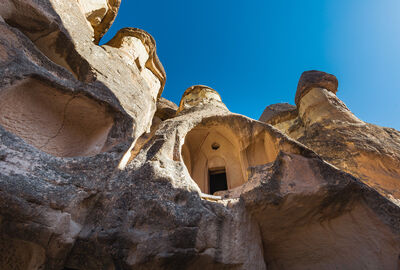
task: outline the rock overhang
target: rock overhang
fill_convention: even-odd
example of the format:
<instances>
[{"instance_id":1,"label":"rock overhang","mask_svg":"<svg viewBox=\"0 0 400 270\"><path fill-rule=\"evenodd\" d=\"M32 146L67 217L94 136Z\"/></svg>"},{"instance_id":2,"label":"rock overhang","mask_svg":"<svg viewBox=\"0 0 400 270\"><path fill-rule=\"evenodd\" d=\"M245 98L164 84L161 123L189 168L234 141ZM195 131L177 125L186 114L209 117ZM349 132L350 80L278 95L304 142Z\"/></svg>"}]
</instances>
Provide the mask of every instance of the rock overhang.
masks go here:
<instances>
[{"instance_id":1,"label":"rock overhang","mask_svg":"<svg viewBox=\"0 0 400 270\"><path fill-rule=\"evenodd\" d=\"M296 105L298 106L300 101L311 89L316 88L321 88L326 89L336 95L338 88L338 82L337 77L333 75L328 73L316 70L311 70L303 72L299 80L296 93L295 100Z\"/></svg>"},{"instance_id":2,"label":"rock overhang","mask_svg":"<svg viewBox=\"0 0 400 270\"><path fill-rule=\"evenodd\" d=\"M295 131L303 137L301 142L309 143L307 136L321 132L321 120L328 128L338 123L351 123L348 112L335 96L337 84L332 76L315 71L306 73L299 84L300 113L289 106L272 117L269 125L229 112L216 91L206 86L193 86L184 93L177 115L175 105L159 100L166 74L157 62L154 39L144 31L123 28L110 44L102 47L91 46L92 36L82 40L72 28L73 46L68 49L77 51L94 69L88 73L79 59L58 62L58 68L46 64L46 57L32 58L36 44L24 47L41 71L55 88L61 80L72 86L65 93L90 99L86 103L116 108L115 120L125 122L117 131L110 130L108 139L126 143L90 157L59 158L40 152L0 127L0 209L1 227L0 246L7 251L0 256L0 266L7 268L18 258L25 265L55 269L71 268L76 269L167 269L171 267L185 269L291 269L295 268L324 269L336 266L355 269L376 268L394 269L398 265L400 208L352 176L330 165L311 149L290 138ZM209 162L200 162L200 172L215 169L237 163L242 176L236 187L220 194L224 198L216 203L201 200L201 189L198 178L191 176L201 153ZM106 5L116 8L120 1L101 1L80 16L75 2L59 2L50 0L58 10L77 11L76 22L86 21L81 30L83 36L92 31L96 40L110 23ZM140 145L125 168L116 168L124 153ZM396 138L396 132L367 126L382 137ZM113 62L116 69L108 74L109 62L97 63L90 50L98 57ZM77 78L71 78L58 70L66 62ZM70 15L60 14L62 22L71 27ZM6 78L27 78L15 69L8 69L15 74ZM1 83L0 93L5 97L16 89L5 89ZM76 121L88 127L97 121L89 117L88 121ZM322 119L313 117L327 108L329 112ZM315 110L315 95L322 106ZM23 256L24 246L33 259ZM368 155L356 163L367 164ZM388 171L396 177L395 164ZM313 137L309 139L321 144L323 140ZM190 162L184 160L186 146ZM87 20L94 29L86 31ZM107 120L97 126L109 127ZM132 72L136 79L133 83L129 78ZM57 61L47 51L50 61ZM130 134L128 125L137 131ZM158 111L153 118L156 101ZM351 121L353 127L363 127ZM44 54L48 47L39 48ZM153 84L155 76L160 84ZM120 83L113 84L109 78ZM9 16L4 23L10 22Z\"/></svg>"}]
</instances>

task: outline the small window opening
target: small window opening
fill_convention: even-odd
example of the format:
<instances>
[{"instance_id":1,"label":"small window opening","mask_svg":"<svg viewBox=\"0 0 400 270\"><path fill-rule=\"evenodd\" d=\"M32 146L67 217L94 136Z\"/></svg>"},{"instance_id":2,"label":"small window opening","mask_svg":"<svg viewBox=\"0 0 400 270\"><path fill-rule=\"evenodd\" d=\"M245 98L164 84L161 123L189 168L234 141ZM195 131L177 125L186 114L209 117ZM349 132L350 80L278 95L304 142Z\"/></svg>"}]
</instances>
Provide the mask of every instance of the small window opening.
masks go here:
<instances>
[{"instance_id":1,"label":"small window opening","mask_svg":"<svg viewBox=\"0 0 400 270\"><path fill-rule=\"evenodd\" d=\"M220 147L221 146L217 143L213 143L211 147L212 147L213 150L218 150Z\"/></svg>"},{"instance_id":2,"label":"small window opening","mask_svg":"<svg viewBox=\"0 0 400 270\"><path fill-rule=\"evenodd\" d=\"M214 194L215 192L220 191L226 190L228 189L227 182L226 173L225 169L221 169L223 170L219 170L209 171L209 188L210 194Z\"/></svg>"}]
</instances>

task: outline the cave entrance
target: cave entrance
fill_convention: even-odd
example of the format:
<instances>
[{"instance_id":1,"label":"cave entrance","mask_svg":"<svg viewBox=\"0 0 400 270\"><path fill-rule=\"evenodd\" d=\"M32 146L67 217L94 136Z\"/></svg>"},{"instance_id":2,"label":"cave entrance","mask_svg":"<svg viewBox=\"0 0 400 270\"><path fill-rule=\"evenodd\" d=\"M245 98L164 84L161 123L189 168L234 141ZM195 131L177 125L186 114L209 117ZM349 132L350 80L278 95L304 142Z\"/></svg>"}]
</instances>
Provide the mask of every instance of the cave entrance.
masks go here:
<instances>
[{"instance_id":1,"label":"cave entrance","mask_svg":"<svg viewBox=\"0 0 400 270\"><path fill-rule=\"evenodd\" d=\"M247 180L252 167L269 163L274 161L278 152L275 149L274 139L269 135L264 126L259 126L257 130L250 130L246 121L246 126L233 128L228 125L239 124L231 119L225 123L216 123L200 124L188 132L181 150L182 159L191 177L199 187L202 193L212 194L217 191L233 189L244 184Z\"/></svg>"},{"instance_id":2,"label":"cave entrance","mask_svg":"<svg viewBox=\"0 0 400 270\"><path fill-rule=\"evenodd\" d=\"M213 194L218 191L228 190L227 179L225 168L222 169L216 170L209 170L209 193L211 194Z\"/></svg>"},{"instance_id":3,"label":"cave entrance","mask_svg":"<svg viewBox=\"0 0 400 270\"><path fill-rule=\"evenodd\" d=\"M200 126L192 129L186 136L184 145L182 147L182 157L190 175L199 187L201 192L211 194L217 191L232 189L243 184L246 178L246 172L242 163L240 140L230 128L219 126L208 126L206 127Z\"/></svg>"}]
</instances>

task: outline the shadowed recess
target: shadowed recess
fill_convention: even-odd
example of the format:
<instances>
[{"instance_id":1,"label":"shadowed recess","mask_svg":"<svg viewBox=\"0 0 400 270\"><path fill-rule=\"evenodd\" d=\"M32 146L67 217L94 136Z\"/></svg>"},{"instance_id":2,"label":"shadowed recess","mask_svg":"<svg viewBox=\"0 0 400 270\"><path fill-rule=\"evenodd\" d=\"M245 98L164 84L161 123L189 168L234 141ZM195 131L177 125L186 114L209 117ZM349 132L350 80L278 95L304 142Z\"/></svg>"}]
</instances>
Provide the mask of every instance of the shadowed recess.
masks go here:
<instances>
[{"instance_id":1,"label":"shadowed recess","mask_svg":"<svg viewBox=\"0 0 400 270\"><path fill-rule=\"evenodd\" d=\"M42 82L35 79L26 79L14 85L0 93L0 124L8 130L44 152L60 157L89 156L102 152L107 139L108 134L114 123L113 117L107 110L106 106L100 104L83 95L77 94L73 95L64 93L51 87Z\"/></svg>"}]
</instances>

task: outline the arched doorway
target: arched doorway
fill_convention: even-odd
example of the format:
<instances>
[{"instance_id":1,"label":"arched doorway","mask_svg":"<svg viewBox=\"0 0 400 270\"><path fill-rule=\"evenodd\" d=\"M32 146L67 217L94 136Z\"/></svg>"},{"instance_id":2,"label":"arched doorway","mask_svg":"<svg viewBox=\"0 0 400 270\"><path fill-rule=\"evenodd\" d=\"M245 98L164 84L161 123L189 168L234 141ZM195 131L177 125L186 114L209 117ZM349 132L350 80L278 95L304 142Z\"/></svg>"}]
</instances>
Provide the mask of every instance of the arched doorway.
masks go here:
<instances>
[{"instance_id":1,"label":"arched doorway","mask_svg":"<svg viewBox=\"0 0 400 270\"><path fill-rule=\"evenodd\" d=\"M203 193L213 194L218 191L232 189L244 184L248 180L249 170L252 166L262 165L274 161L277 153L275 147L271 147L268 132L262 131L255 134L250 133L241 129L234 129L223 123L216 123L212 124L201 124L191 130L186 136L184 145L182 147L182 158L192 178L197 184ZM265 150L270 148L270 152Z\"/></svg>"}]
</instances>

